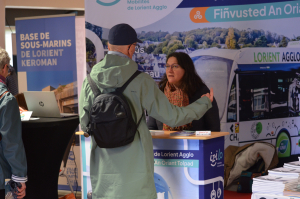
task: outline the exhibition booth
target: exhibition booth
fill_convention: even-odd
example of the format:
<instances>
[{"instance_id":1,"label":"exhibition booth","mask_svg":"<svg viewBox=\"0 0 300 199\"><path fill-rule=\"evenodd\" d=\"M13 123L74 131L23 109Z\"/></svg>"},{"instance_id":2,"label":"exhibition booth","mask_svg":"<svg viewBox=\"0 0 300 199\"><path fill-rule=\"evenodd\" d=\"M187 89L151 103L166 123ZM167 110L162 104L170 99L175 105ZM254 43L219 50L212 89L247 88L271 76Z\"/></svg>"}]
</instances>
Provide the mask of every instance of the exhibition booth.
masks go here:
<instances>
[{"instance_id":1,"label":"exhibition booth","mask_svg":"<svg viewBox=\"0 0 300 199\"><path fill-rule=\"evenodd\" d=\"M111 27L119 23L128 23L137 31L137 37L143 41L136 48L132 60L136 62L139 71L149 74L158 84L166 72L165 68L167 56L173 52L183 52L188 54L194 63L196 71L208 87L214 89L214 96L218 106L221 132L211 132L212 135L170 136L171 131L150 131L153 143L154 167L154 181L158 199L229 199L229 192L224 190L236 183L241 173L227 185L228 179L223 175L227 165L225 149L229 146L242 147L250 143L264 142L272 145L276 150L274 157L278 158L277 168L288 162L297 161L300 153L300 105L300 28L295 24L299 23L300 6L298 1L247 0L243 2L229 1L164 0L106 1L91 1L85 0L85 18L71 14L16 18L16 32L13 36L16 48L16 60L15 67L17 72L19 93L27 93L31 91L46 92L53 92L56 99L49 109L58 109L60 113L74 113L78 115L71 117L37 118L36 111L31 112L32 116L22 121L23 138L28 164L27 199L41 198L48 199L58 198L57 190L69 190L75 193L80 191L82 199L92 199L92 188L90 178L90 163L91 137L84 137L79 124L78 104L83 82L94 66L104 58L108 51L108 33ZM251 199L272 198L288 198L290 197L257 192L251 195ZM46 106L51 98L43 99L34 98L39 100L39 106ZM250 199L249 194L235 197ZM258 155L254 161L264 158ZM27 97L26 104L31 105ZM237 183L233 190L237 192Z\"/></svg>"}]
</instances>

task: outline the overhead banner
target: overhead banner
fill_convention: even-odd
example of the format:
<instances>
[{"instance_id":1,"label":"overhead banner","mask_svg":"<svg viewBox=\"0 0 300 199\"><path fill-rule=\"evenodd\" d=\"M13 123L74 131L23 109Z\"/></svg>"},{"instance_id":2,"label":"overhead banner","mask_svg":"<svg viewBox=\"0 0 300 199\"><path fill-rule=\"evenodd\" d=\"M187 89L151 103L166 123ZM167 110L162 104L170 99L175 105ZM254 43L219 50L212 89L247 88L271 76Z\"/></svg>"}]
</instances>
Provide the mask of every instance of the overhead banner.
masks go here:
<instances>
[{"instance_id":1,"label":"overhead banner","mask_svg":"<svg viewBox=\"0 0 300 199\"><path fill-rule=\"evenodd\" d=\"M125 1L113 0L95 0L85 1L86 27L87 74L108 52L107 42L109 29L119 23L127 23L135 28L139 39L143 41L136 49L132 59L138 64L138 69L148 74L156 81L160 81L164 74L167 55L173 52L185 52L192 58L197 72L208 87L213 89L218 106L221 126L221 131L231 133L225 139L225 148L230 145L241 146L252 142L263 141L271 143L277 147L281 165L285 162L298 160L300 152L300 41L300 26L295 25L300 21L300 1L262 0L247 0L240 2L232 0L217 1L177 0L173 1L163 0L129 0ZM87 146L81 153L86 154ZM82 138L83 143L86 138Z\"/></svg>"}]
</instances>

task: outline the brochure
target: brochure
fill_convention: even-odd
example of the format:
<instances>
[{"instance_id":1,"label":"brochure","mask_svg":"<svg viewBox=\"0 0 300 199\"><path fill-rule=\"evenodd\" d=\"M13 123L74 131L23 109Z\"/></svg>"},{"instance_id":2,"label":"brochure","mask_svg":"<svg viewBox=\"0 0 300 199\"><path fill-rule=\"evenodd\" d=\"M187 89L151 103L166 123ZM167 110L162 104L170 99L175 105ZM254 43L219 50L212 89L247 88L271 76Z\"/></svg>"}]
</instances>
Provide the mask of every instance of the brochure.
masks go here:
<instances>
[{"instance_id":1,"label":"brochure","mask_svg":"<svg viewBox=\"0 0 300 199\"><path fill-rule=\"evenodd\" d=\"M32 111L23 111L25 112L20 113L21 121L29 121L30 118L32 114Z\"/></svg>"},{"instance_id":2,"label":"brochure","mask_svg":"<svg viewBox=\"0 0 300 199\"><path fill-rule=\"evenodd\" d=\"M164 135L164 130L150 130L151 135L154 136Z\"/></svg>"},{"instance_id":3,"label":"brochure","mask_svg":"<svg viewBox=\"0 0 300 199\"><path fill-rule=\"evenodd\" d=\"M170 136L191 136L195 135L195 131L180 131L171 133L170 132Z\"/></svg>"},{"instance_id":4,"label":"brochure","mask_svg":"<svg viewBox=\"0 0 300 199\"><path fill-rule=\"evenodd\" d=\"M300 169L298 168L290 168L284 167L286 168L280 167L279 168L271 169L273 170L268 170L269 175L272 176L283 176L293 178L299 178L300 176Z\"/></svg>"},{"instance_id":5,"label":"brochure","mask_svg":"<svg viewBox=\"0 0 300 199\"><path fill-rule=\"evenodd\" d=\"M295 162L284 163L284 167L287 168L300 168L300 161L293 161Z\"/></svg>"}]
</instances>

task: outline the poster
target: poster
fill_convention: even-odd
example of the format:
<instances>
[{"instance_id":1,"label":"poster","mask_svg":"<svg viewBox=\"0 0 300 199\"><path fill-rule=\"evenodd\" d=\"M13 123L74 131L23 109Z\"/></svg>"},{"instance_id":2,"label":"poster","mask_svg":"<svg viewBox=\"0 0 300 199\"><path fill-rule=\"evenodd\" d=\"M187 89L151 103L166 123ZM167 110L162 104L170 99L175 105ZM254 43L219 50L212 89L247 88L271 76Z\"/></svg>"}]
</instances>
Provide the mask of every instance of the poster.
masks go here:
<instances>
[{"instance_id":1,"label":"poster","mask_svg":"<svg viewBox=\"0 0 300 199\"><path fill-rule=\"evenodd\" d=\"M221 131L230 133L225 139L225 148L230 145L241 146L252 142L263 141L271 143L276 146L280 160L280 163L297 160L300 153L300 123L299 119L300 111L300 27L294 24L299 24L300 10L300 1L284 1L276 0L252 1L248 0L241 2L231 0L221 1L207 1L185 0L174 1L150 0L138 0L118 1L99 0L95 1L86 1L86 27L87 73L89 73L92 67L102 59L108 50L107 44L109 28L119 23L127 23L134 27L142 43L138 45L132 59L138 64L138 69L148 74L156 81L160 81L165 72L165 66L167 55L173 52L185 52L192 58L197 72L209 88L213 88L219 111ZM105 16L105 21L100 19Z\"/></svg>"},{"instance_id":2,"label":"poster","mask_svg":"<svg viewBox=\"0 0 300 199\"><path fill-rule=\"evenodd\" d=\"M20 18L16 20L16 37L17 51L18 73L19 83L23 89L19 92L28 91L54 91L60 112L67 113L77 113L78 102L77 101L77 80L76 57L75 23L75 16L73 15L61 16L57 16L41 18Z\"/></svg>"},{"instance_id":3,"label":"poster","mask_svg":"<svg viewBox=\"0 0 300 199\"><path fill-rule=\"evenodd\" d=\"M54 91L58 108L61 113L78 113L77 79L77 66L76 57L81 57L76 55L76 42L80 39L76 39L75 26L75 14L67 15L45 16L38 17L20 18L16 18L16 37L18 73L20 93L26 91ZM80 146L76 146L75 151L70 151L66 168L60 167L65 170L64 173L69 179L74 190L81 190L80 157ZM60 177L58 189L63 190L70 190L66 177Z\"/></svg>"}]
</instances>

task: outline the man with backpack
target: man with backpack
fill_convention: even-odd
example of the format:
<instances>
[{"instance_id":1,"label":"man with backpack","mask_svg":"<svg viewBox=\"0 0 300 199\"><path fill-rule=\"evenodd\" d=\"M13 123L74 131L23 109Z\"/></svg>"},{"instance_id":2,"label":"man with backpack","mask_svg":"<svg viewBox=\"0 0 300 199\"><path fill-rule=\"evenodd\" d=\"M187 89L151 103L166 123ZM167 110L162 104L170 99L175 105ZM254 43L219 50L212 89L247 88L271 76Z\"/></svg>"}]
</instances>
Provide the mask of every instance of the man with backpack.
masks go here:
<instances>
[{"instance_id":1,"label":"man with backpack","mask_svg":"<svg viewBox=\"0 0 300 199\"><path fill-rule=\"evenodd\" d=\"M157 199L154 181L154 163L152 138L143 116L145 108L150 116L171 126L180 126L202 117L207 110L211 108L211 102L213 99L213 95L212 91L188 106L184 107L178 107L171 104L168 100L164 93L160 91L155 82L148 74L136 72L138 68L137 64L131 59L134 53L137 42L141 42L137 37L135 30L127 24L118 24L110 29L108 39L108 47L109 51L103 60L94 66L89 76L84 80L79 101L80 121L82 130L91 136L91 141L90 174L93 192L92 195L93 199Z\"/></svg>"}]
</instances>

